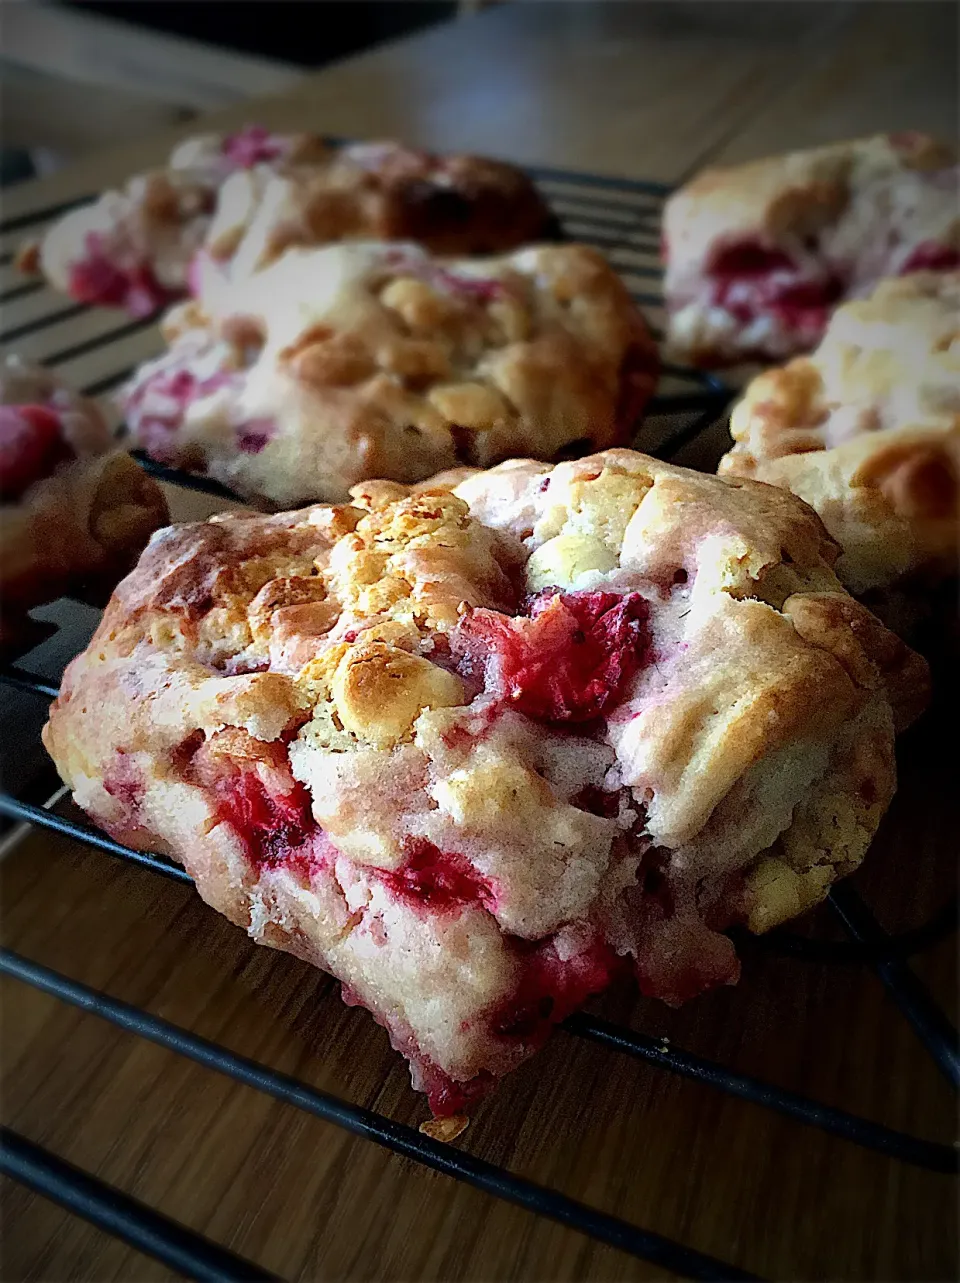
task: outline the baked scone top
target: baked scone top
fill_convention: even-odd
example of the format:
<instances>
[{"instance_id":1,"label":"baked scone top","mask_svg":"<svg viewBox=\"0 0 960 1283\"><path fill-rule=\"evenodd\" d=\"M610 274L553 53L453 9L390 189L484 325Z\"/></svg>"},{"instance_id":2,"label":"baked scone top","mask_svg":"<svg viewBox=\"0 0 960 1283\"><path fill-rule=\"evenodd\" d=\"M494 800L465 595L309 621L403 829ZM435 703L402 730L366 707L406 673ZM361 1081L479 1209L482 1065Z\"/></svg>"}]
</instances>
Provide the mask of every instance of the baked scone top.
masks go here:
<instances>
[{"instance_id":1,"label":"baked scone top","mask_svg":"<svg viewBox=\"0 0 960 1283\"><path fill-rule=\"evenodd\" d=\"M960 174L950 150L919 133L886 135L773 158L730 169L707 171L668 200L664 215L665 291L670 316L668 344L679 358L702 364L735 364L744 360L780 360L816 347L838 302L869 292L882 278L923 270L946 270L960 266Z\"/></svg>"},{"instance_id":2,"label":"baked scone top","mask_svg":"<svg viewBox=\"0 0 960 1283\"><path fill-rule=\"evenodd\" d=\"M111 191L60 218L39 242L24 246L17 260L23 270L40 270L54 286L88 302L120 305L137 314L146 314L187 291L190 263L201 247L220 261L236 258L238 273L265 265L291 244L312 245L353 238L414 239L444 253L502 252L549 234L554 222L530 178L510 165L473 156L435 156L386 141L331 147L315 134L279 135L255 125L233 134L191 137L174 149L167 166L131 178L120 191Z\"/></svg>"},{"instance_id":3,"label":"baked scone top","mask_svg":"<svg viewBox=\"0 0 960 1283\"><path fill-rule=\"evenodd\" d=\"M876 187L890 182L888 201L898 201L897 184L901 184L902 201L916 203L918 214L926 210L918 196L927 180L942 186L948 198L937 203L941 216L931 235L953 226L956 242L960 216L949 196L958 181L948 168L956 164L956 150L923 134L910 131L869 137L760 159L737 166L705 170L671 197L665 209L664 226L670 269L706 271L710 259L726 241L735 242L758 233L777 243L786 240L802 247L805 238L838 221L863 189L871 189L882 205L887 203ZM851 228L851 250L863 251L855 238L860 228ZM918 186L908 179L916 173ZM932 177L946 170L942 180Z\"/></svg>"},{"instance_id":4,"label":"baked scone top","mask_svg":"<svg viewBox=\"0 0 960 1283\"><path fill-rule=\"evenodd\" d=\"M611 452L555 467L520 461L418 493L385 481L358 488L355 505L262 517L231 515L157 534L136 571L120 585L87 652L69 667L47 734L48 747L82 804L117 833L136 828L115 775L135 766L144 781L191 780L214 792L246 763L265 763L263 781L284 795L306 785L314 818L342 855L358 866L402 872L414 840L463 854L497 892L491 911L504 931L536 939L594 911L616 833L637 826L670 857L680 882L694 878L706 901L726 894L728 876L754 870L736 892L741 914L761 929L820 896L837 871L859 863L892 790L891 699L906 720L923 702L924 665L842 591L830 567L836 551L813 513L785 491L691 473L628 451ZM202 884L203 853L191 821L177 821L177 852ZM242 883L284 852L261 832L251 871L234 873ZM586 789L611 795L617 822L577 801Z\"/></svg>"},{"instance_id":5,"label":"baked scone top","mask_svg":"<svg viewBox=\"0 0 960 1283\"><path fill-rule=\"evenodd\" d=\"M186 291L189 262L203 244L220 188L235 168L275 166L285 159L309 160L326 154L324 145L308 136L280 136L254 126L232 135L202 135L186 140L174 148L167 165L130 178L120 190L106 190L99 198L64 215L37 242L24 245L17 259L22 270L40 270L54 287L88 302L122 306L137 315L146 315Z\"/></svg>"},{"instance_id":6,"label":"baked scone top","mask_svg":"<svg viewBox=\"0 0 960 1283\"><path fill-rule=\"evenodd\" d=\"M484 465L518 452L553 458L564 446L610 445L627 434L656 383L658 359L655 346L624 284L595 250L575 245L535 247L498 259L440 260L411 244L355 242L321 248L292 249L264 270L240 279L208 260L197 279L199 298L172 311L163 325L172 349L140 370L123 396L127 421L139 441L154 457L207 471L238 491L285 507L312 500L345 498L350 485L372 475L412 482L461 462Z\"/></svg>"},{"instance_id":7,"label":"baked scone top","mask_svg":"<svg viewBox=\"0 0 960 1283\"><path fill-rule=\"evenodd\" d=\"M837 309L817 350L809 357L797 358L781 368L765 372L751 382L731 415L731 431L737 444L727 459L727 469L749 477L757 463L789 454L828 449L864 434L913 425L939 426L946 431L960 413L960 271L914 274L882 281L869 297L848 302Z\"/></svg>"},{"instance_id":8,"label":"baked scone top","mask_svg":"<svg viewBox=\"0 0 960 1283\"><path fill-rule=\"evenodd\" d=\"M232 274L242 276L266 266L293 245L311 246L355 238L415 241L440 254L485 254L501 252L544 238L553 227L552 215L530 179L518 168L490 159L466 155L437 156L392 142L370 142L330 149L321 164L314 156L293 156L281 166L236 170L220 192L216 214L205 240L205 250L216 260L229 263Z\"/></svg>"},{"instance_id":9,"label":"baked scone top","mask_svg":"<svg viewBox=\"0 0 960 1283\"><path fill-rule=\"evenodd\" d=\"M798 358L753 380L731 414L734 448L721 461L720 474L750 477L791 488L819 511L844 550L837 571L854 592L886 586L908 571L936 565L955 573L960 542L960 271L914 274L881 282L870 297L838 307L818 349L808 358Z\"/></svg>"}]
</instances>

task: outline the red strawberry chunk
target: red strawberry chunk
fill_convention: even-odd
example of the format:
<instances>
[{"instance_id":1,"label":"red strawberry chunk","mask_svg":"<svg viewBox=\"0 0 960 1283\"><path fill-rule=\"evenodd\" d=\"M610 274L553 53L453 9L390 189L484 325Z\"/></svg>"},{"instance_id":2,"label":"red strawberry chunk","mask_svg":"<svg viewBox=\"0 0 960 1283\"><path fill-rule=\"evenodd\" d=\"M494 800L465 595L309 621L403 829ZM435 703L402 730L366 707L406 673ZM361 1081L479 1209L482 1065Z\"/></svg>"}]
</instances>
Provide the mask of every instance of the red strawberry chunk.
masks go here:
<instances>
[{"instance_id":1,"label":"red strawberry chunk","mask_svg":"<svg viewBox=\"0 0 960 1283\"><path fill-rule=\"evenodd\" d=\"M480 608L465 615L453 640L454 653L467 668L486 658L488 680L492 676L512 705L528 717L549 722L584 722L596 718L617 701L629 681L641 665L647 645L647 604L641 595L597 591L562 594L548 589L530 602L530 618L513 617Z\"/></svg>"},{"instance_id":2,"label":"red strawberry chunk","mask_svg":"<svg viewBox=\"0 0 960 1283\"><path fill-rule=\"evenodd\" d=\"M113 262L103 253L89 247L87 255L72 265L68 288L71 296L84 303L122 307L136 317L150 316L176 295L161 285L148 264L141 263L126 271Z\"/></svg>"},{"instance_id":3,"label":"red strawberry chunk","mask_svg":"<svg viewBox=\"0 0 960 1283\"><path fill-rule=\"evenodd\" d=\"M513 997L488 1015L489 1028L498 1037L521 1040L536 1047L544 1042L552 1027L576 1010L592 995L605 990L625 964L612 947L599 938L581 952L565 959L559 957L553 940L537 943L524 958L520 982Z\"/></svg>"},{"instance_id":4,"label":"red strawberry chunk","mask_svg":"<svg viewBox=\"0 0 960 1283\"><path fill-rule=\"evenodd\" d=\"M711 275L719 279L765 276L773 272L793 269L795 265L792 259L782 250L768 248L757 242L745 241L729 245L720 251L714 259L710 268Z\"/></svg>"},{"instance_id":5,"label":"red strawberry chunk","mask_svg":"<svg viewBox=\"0 0 960 1283\"><path fill-rule=\"evenodd\" d=\"M59 463L75 458L74 452L63 436L61 422L56 413L41 405L0 406L0 495L5 500L16 499L33 483L50 475Z\"/></svg>"},{"instance_id":6,"label":"red strawberry chunk","mask_svg":"<svg viewBox=\"0 0 960 1283\"><path fill-rule=\"evenodd\" d=\"M425 839L411 839L408 844L408 857L404 865L396 871L383 870L380 874L382 881L393 893L409 902L425 906L434 912L456 909L468 904L476 904L488 908L492 907L495 897L491 884L478 873L464 856L455 852L444 852Z\"/></svg>"},{"instance_id":7,"label":"red strawberry chunk","mask_svg":"<svg viewBox=\"0 0 960 1283\"><path fill-rule=\"evenodd\" d=\"M922 271L947 271L960 267L960 252L955 248L930 241L922 243L916 246L900 270L900 275Z\"/></svg>"},{"instance_id":8,"label":"red strawberry chunk","mask_svg":"<svg viewBox=\"0 0 960 1283\"><path fill-rule=\"evenodd\" d=\"M250 125L224 139L222 149L223 153L237 168L250 168L257 164L276 160L284 154L288 147L287 139L271 133L265 126Z\"/></svg>"}]
</instances>

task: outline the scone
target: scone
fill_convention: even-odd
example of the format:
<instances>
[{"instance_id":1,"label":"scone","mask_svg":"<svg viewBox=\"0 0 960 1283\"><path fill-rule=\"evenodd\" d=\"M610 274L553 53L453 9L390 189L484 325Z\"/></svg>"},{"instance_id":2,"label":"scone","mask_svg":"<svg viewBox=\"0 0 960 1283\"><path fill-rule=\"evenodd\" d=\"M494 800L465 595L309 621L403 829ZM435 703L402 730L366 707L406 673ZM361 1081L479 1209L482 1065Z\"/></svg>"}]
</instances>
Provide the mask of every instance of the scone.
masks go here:
<instances>
[{"instance_id":1,"label":"scone","mask_svg":"<svg viewBox=\"0 0 960 1283\"><path fill-rule=\"evenodd\" d=\"M893 727L923 707L926 665L843 591L830 568L836 550L813 511L783 490L686 471L623 449L553 466L518 460L416 491L387 481L356 488L353 504L270 516L237 514L161 531L116 593L88 650L69 665L44 741L80 806L119 840L182 860L204 898L261 943L290 952L338 976L346 1000L370 1008L439 1114L458 1113L543 1043L552 1025L632 965L643 991L674 1004L738 977L738 958L724 928L736 921L760 932L814 904L861 861L894 790Z\"/></svg>"},{"instance_id":2,"label":"scone","mask_svg":"<svg viewBox=\"0 0 960 1283\"><path fill-rule=\"evenodd\" d=\"M668 200L664 217L665 292L670 315L669 342L675 355L702 365L730 364L746 360L779 360L814 348L838 302L867 294L882 278L923 270L947 270L960 266L960 175L953 150L920 133L888 134L762 160L728 169L707 170Z\"/></svg>"},{"instance_id":3,"label":"scone","mask_svg":"<svg viewBox=\"0 0 960 1283\"><path fill-rule=\"evenodd\" d=\"M469 155L438 156L404 147L394 142L354 143L327 152L323 160L293 158L278 167L256 167L234 172L220 191L215 217L204 240L204 253L239 277L268 265L291 246L314 246L350 239L413 241L440 255L498 254L552 236L558 224L529 177L517 168L497 161Z\"/></svg>"},{"instance_id":4,"label":"scone","mask_svg":"<svg viewBox=\"0 0 960 1283\"><path fill-rule=\"evenodd\" d=\"M0 647L5 651L28 645L37 632L26 611L69 592L108 593L135 562L152 532L168 518L162 490L127 454L116 449L107 425L96 404L64 387L52 373L8 355L0 364Z\"/></svg>"},{"instance_id":5,"label":"scone","mask_svg":"<svg viewBox=\"0 0 960 1283\"><path fill-rule=\"evenodd\" d=\"M199 136L176 147L166 167L130 179L123 191L111 191L60 218L39 241L25 246L17 260L24 271L41 271L54 287L83 302L118 306L143 317L188 292L191 263L199 250L221 264L237 256L239 271L263 264L290 244L315 245L348 238L414 239L445 253L501 252L547 235L555 222L530 179L510 165L471 156L438 157L390 143L354 144L335 149L313 135L280 135L250 125L236 134Z\"/></svg>"},{"instance_id":6,"label":"scone","mask_svg":"<svg viewBox=\"0 0 960 1283\"><path fill-rule=\"evenodd\" d=\"M350 486L371 476L413 482L461 463L486 466L517 453L545 458L626 441L657 381L657 350L623 282L596 251L582 246L537 246L500 259L438 260L413 244L358 242L316 249L290 249L274 264L239 281L207 265L197 300L172 311L164 325L170 351L140 368L120 400L133 438L157 460L209 475L262 506L284 507L346 498Z\"/></svg>"},{"instance_id":7,"label":"scone","mask_svg":"<svg viewBox=\"0 0 960 1283\"><path fill-rule=\"evenodd\" d=\"M750 477L792 490L815 508L843 550L835 569L846 586L857 595L893 586L907 576L922 575L925 585L956 574L960 552L960 270L940 273L921 273L883 282L868 299L838 308L817 351L756 377L731 415L731 431L736 443L720 464L720 474Z\"/></svg>"}]
</instances>

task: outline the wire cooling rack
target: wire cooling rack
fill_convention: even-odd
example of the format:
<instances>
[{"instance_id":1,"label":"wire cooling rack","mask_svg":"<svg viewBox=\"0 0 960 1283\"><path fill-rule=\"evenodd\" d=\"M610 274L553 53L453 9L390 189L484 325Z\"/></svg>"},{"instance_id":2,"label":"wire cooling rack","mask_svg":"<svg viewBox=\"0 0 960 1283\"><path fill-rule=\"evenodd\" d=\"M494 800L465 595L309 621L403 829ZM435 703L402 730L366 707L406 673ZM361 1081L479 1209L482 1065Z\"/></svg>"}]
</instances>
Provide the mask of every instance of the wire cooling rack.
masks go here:
<instances>
[{"instance_id":1,"label":"wire cooling rack","mask_svg":"<svg viewBox=\"0 0 960 1283\"><path fill-rule=\"evenodd\" d=\"M316 1089L6 950L0 950L0 972L176 1053L414 1161L687 1278L732 1280L757 1277L742 1269L579 1202L378 1113ZM39 282L20 282L11 264L20 238L35 236L78 200L0 223L0 295L6 327L0 339L30 359L44 361L92 396L108 392L123 382L140 362L162 347L153 318L118 323L117 313L66 303ZM187 1277L205 1280L267 1279L274 1276L4 1127L0 1136L0 1171ZM830 965L873 969L941 1072L955 1087L960 1085L960 1057L956 1031L909 966L909 958L957 929L956 900L919 927L893 936L882 929L861 897L846 882L834 888L829 903L849 937L845 941L815 940L780 930L761 942L764 949ZM563 1023L569 1034L737 1097L902 1162L949 1175L959 1171L956 1146L922 1139L743 1074L643 1034L581 1012ZM544 168L529 170L558 214L566 237L597 245L622 275L657 333L663 321L657 246L665 186ZM638 447L665 458L673 457L719 419L731 396L721 381L697 371L668 365L636 439ZM52 830L163 877L189 883L188 874L165 858L128 849L100 832L30 800L0 792L0 814L10 821ZM0 682L24 697L53 698L56 686L13 664L0 669ZM141 461L167 482L227 495L218 484Z\"/></svg>"}]
</instances>

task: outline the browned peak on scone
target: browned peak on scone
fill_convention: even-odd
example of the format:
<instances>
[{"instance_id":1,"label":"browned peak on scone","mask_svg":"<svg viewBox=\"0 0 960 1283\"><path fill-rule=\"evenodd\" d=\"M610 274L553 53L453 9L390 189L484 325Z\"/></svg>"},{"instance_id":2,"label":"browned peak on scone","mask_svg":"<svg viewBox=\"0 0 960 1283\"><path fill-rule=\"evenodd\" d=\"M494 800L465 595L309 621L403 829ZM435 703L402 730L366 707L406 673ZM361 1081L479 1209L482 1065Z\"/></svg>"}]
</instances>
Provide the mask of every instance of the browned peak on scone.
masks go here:
<instances>
[{"instance_id":1,"label":"browned peak on scone","mask_svg":"<svg viewBox=\"0 0 960 1283\"><path fill-rule=\"evenodd\" d=\"M388 142L352 144L330 153L325 163L294 160L277 169L262 167L235 171L221 190L217 211L205 241L205 252L239 276L264 267L291 246L313 246L348 239L412 240L441 255L497 254L549 236L555 220L529 177L511 165L469 155L441 157Z\"/></svg>"},{"instance_id":2,"label":"browned peak on scone","mask_svg":"<svg viewBox=\"0 0 960 1283\"><path fill-rule=\"evenodd\" d=\"M28 647L35 630L27 609L51 601L68 591L87 595L108 592L133 564L151 533L168 518L162 491L126 453L116 450L107 424L96 403L66 388L53 373L8 355L0 364L0 648L13 651Z\"/></svg>"},{"instance_id":3,"label":"browned peak on scone","mask_svg":"<svg viewBox=\"0 0 960 1283\"><path fill-rule=\"evenodd\" d=\"M665 291L670 314L669 343L676 353L701 364L732 364L743 360L781 359L816 346L837 303L865 294L882 278L929 269L946 270L960 266L960 176L954 150L920 133L885 134L705 172L669 199L664 216Z\"/></svg>"},{"instance_id":4,"label":"browned peak on scone","mask_svg":"<svg viewBox=\"0 0 960 1283\"><path fill-rule=\"evenodd\" d=\"M321 248L291 250L265 269L237 279L208 263L198 279L199 299L173 310L163 326L171 348L141 368L123 395L127 423L140 444L158 461L206 473L266 507L345 498L351 484L379 476L412 483L459 462L485 466L516 453L554 459L559 453L626 441L657 381L657 350L624 284L597 251L578 245L534 247L497 259L439 260L412 243L357 242Z\"/></svg>"},{"instance_id":5,"label":"browned peak on scone","mask_svg":"<svg viewBox=\"0 0 960 1283\"><path fill-rule=\"evenodd\" d=\"M555 466L518 460L412 492L394 482L358 486L352 504L267 517L234 515L161 532L115 595L88 650L68 667L44 740L79 804L119 839L181 859L204 898L260 941L326 968L386 1026L438 1114L459 1112L541 1044L553 1025L631 964L644 991L675 1003L738 976L736 953L722 929L736 921L761 931L811 906L861 861L894 790L893 704L916 713L925 666L843 591L831 569L836 550L813 511L784 490L697 474L622 449Z\"/></svg>"},{"instance_id":6,"label":"browned peak on scone","mask_svg":"<svg viewBox=\"0 0 960 1283\"><path fill-rule=\"evenodd\" d=\"M290 244L313 245L354 238L414 239L444 253L502 252L551 234L555 222L530 178L510 165L473 156L440 157L389 142L331 147L316 135L278 135L255 125L231 135L205 135L186 140L174 150L166 167L130 179L121 191L111 191L60 218L39 242L24 247L17 261L23 270L42 272L53 286L85 302L119 306L143 316L188 292L191 261L200 250L222 263L236 256L238 272L264 265Z\"/></svg>"},{"instance_id":7,"label":"browned peak on scone","mask_svg":"<svg viewBox=\"0 0 960 1283\"><path fill-rule=\"evenodd\" d=\"M791 489L817 510L843 550L836 571L852 592L889 588L903 577L921 572L926 583L956 574L960 544L960 271L918 274L883 282L869 298L839 307L816 353L756 377L731 415L731 431L736 443L720 464L720 474L747 476Z\"/></svg>"}]
</instances>

